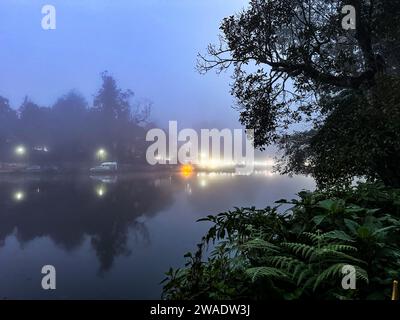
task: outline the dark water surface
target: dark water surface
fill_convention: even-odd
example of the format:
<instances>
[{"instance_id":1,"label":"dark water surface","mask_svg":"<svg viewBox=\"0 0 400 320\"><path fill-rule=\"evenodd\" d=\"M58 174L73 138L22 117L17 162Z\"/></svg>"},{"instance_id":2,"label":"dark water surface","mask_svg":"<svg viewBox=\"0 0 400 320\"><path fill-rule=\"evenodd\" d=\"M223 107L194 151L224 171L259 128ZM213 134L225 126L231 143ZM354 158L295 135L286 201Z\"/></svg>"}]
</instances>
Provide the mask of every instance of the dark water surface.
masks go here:
<instances>
[{"instance_id":1,"label":"dark water surface","mask_svg":"<svg viewBox=\"0 0 400 320\"><path fill-rule=\"evenodd\" d=\"M253 176L234 176L230 174L214 173L195 174L191 177L183 177L178 174L134 174L123 177L60 176L54 177L27 176L13 177L0 176L0 299L8 298L39 299L45 298L64 299L160 299L161 287L160 282L170 266L178 267L184 264L183 253L193 249L207 229L208 224L195 222L198 218L230 209L235 206L251 206L264 207L281 198L293 198L298 191L315 187L312 179L304 177L288 177L273 175L265 171ZM56 290L43 290L41 286L42 266L55 265L57 275Z\"/></svg>"}]
</instances>

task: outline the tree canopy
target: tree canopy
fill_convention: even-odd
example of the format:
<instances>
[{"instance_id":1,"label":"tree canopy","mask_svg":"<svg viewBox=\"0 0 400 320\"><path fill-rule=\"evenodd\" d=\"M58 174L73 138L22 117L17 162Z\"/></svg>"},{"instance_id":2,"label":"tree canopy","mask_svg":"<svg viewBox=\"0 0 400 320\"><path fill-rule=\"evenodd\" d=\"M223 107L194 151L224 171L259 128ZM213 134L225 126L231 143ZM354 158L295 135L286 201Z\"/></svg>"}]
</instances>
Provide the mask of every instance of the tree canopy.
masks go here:
<instances>
[{"instance_id":1,"label":"tree canopy","mask_svg":"<svg viewBox=\"0 0 400 320\"><path fill-rule=\"evenodd\" d=\"M396 97L400 84L398 80L400 63L399 41L400 27L400 3L396 1L374 0L251 0L248 8L236 15L225 18L221 25L220 44L209 46L207 55L200 55L198 66L199 72L207 72L214 69L219 72L234 67L232 94L236 97L242 124L255 131L254 144L260 148L276 142L285 151L280 168L285 173L313 172L318 184L323 185L351 179L355 176L377 177L391 185L400 186L400 169L394 167L394 163L400 163L398 131L400 101ZM341 23L345 16L342 12L344 5L353 5L356 13L355 30L344 30ZM297 124L307 124L306 130L298 131Z\"/></svg>"}]
</instances>

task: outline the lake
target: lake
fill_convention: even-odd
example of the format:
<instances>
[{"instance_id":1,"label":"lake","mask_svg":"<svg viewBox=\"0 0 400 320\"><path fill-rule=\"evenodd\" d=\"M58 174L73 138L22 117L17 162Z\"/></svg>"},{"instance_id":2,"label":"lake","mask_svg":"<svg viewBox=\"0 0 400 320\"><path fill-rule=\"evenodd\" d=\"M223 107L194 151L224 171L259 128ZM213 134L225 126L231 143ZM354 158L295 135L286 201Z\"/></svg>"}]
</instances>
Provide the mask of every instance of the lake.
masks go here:
<instances>
[{"instance_id":1,"label":"lake","mask_svg":"<svg viewBox=\"0 0 400 320\"><path fill-rule=\"evenodd\" d=\"M92 177L79 175L46 177L36 176L0 176L0 299L160 299L162 287L160 283L170 266L177 267L184 265L184 253L194 250L209 224L195 221L199 218L231 209L235 206L248 206L265 207L282 198L292 199L302 189L314 189L314 181L310 178L300 176L290 177L275 175L268 171L261 171L251 176L237 176L233 174L213 172L184 175L177 173L141 173L122 176L100 176ZM56 290L43 290L41 286L42 275L41 270L44 265L53 265L56 269Z\"/></svg>"}]
</instances>

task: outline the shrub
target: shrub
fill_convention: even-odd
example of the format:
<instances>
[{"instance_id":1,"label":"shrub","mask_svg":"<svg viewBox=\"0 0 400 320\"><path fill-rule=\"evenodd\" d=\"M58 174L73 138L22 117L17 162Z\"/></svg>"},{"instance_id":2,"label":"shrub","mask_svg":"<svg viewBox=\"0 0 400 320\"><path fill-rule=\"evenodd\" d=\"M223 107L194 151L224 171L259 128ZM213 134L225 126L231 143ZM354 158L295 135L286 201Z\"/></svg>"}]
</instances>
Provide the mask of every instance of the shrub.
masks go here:
<instances>
[{"instance_id":1,"label":"shrub","mask_svg":"<svg viewBox=\"0 0 400 320\"><path fill-rule=\"evenodd\" d=\"M255 208L239 208L200 220L214 223L200 243L196 251L185 255L187 262L183 269L170 269L164 282L163 297L167 299L237 299L241 298L254 299L390 299L392 280L400 278L400 251L398 247L400 240L400 190L387 188L377 183L363 183L353 187L310 192L305 190L298 194L299 199L277 201L276 206L259 210ZM341 285L343 276L341 268L345 265L351 265L356 269L357 285L356 290L344 290Z\"/></svg>"}]
</instances>

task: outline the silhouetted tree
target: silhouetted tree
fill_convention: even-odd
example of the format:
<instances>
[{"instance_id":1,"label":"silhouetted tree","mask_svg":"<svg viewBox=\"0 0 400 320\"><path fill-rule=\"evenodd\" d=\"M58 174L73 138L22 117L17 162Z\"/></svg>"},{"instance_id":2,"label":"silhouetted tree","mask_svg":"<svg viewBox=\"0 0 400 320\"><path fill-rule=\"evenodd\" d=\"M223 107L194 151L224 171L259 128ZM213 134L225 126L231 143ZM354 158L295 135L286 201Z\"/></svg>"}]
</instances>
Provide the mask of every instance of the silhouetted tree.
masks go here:
<instances>
[{"instance_id":1,"label":"silhouetted tree","mask_svg":"<svg viewBox=\"0 0 400 320\"><path fill-rule=\"evenodd\" d=\"M43 147L50 144L52 137L50 133L51 121L51 109L49 108L39 106L33 102L26 96L18 111L19 115L19 119L17 129L18 142L26 146L30 150L29 155L30 161L35 162L41 160L41 154L36 154L35 149L38 148Z\"/></svg>"},{"instance_id":2,"label":"silhouetted tree","mask_svg":"<svg viewBox=\"0 0 400 320\"><path fill-rule=\"evenodd\" d=\"M400 60L399 42L400 30L400 5L399 1L374 0L251 0L249 8L235 16L226 17L221 24L222 35L219 46L209 45L208 56L199 56L199 71L204 72L214 69L221 71L234 66L234 82L232 90L241 111L240 120L247 127L255 130L254 144L259 147L278 142L283 148L288 147L281 169L286 172L312 172L321 186L350 179L357 174L373 178L378 177L387 184L400 186L400 167L393 164L400 162L398 130L400 104L398 99ZM355 30L344 30L342 26L342 8L347 4L355 6L357 17ZM290 142L294 124L311 123L313 131L300 139L298 132ZM379 126L373 120L372 114L379 115ZM362 126L369 126L359 135L355 135ZM310 139L311 133L317 139L312 143ZM386 122L385 135L380 131ZM369 161L355 161L363 158ZM300 140L305 143L297 145Z\"/></svg>"},{"instance_id":3,"label":"silhouetted tree","mask_svg":"<svg viewBox=\"0 0 400 320\"><path fill-rule=\"evenodd\" d=\"M7 161L5 160L10 160L10 155L13 144L16 140L16 135L15 129L17 125L17 120L18 120L16 112L11 108L9 104L9 100L5 98L0 96L0 160Z\"/></svg>"},{"instance_id":4,"label":"silhouetted tree","mask_svg":"<svg viewBox=\"0 0 400 320\"><path fill-rule=\"evenodd\" d=\"M105 146L112 154L115 157L122 160L135 159L137 155L142 153L140 150L144 140L145 135L143 127L139 123L144 121L148 115L149 105L140 106L131 104L134 93L129 89L124 91L119 88L114 78L107 72L103 72L101 76L102 78L102 85L94 99L93 107L91 110L91 126L97 128L91 132L96 134L92 138L98 146Z\"/></svg>"},{"instance_id":5,"label":"silhouetted tree","mask_svg":"<svg viewBox=\"0 0 400 320\"><path fill-rule=\"evenodd\" d=\"M82 160L88 157L88 153L87 146L83 138L87 132L86 128L88 119L88 105L84 97L75 91L71 91L56 101L52 108L51 113L52 126L51 130L53 139L50 146L52 153L56 159L67 161L76 160Z\"/></svg>"}]
</instances>

